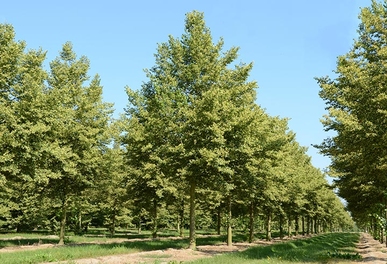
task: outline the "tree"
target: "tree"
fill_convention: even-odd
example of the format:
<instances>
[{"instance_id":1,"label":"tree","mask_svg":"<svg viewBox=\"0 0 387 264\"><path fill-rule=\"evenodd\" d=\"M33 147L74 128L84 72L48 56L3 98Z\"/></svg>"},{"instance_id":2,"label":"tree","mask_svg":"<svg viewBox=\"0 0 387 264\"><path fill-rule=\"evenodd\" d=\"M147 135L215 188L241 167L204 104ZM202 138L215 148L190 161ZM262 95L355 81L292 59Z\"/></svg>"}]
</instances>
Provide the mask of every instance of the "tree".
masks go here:
<instances>
[{"instance_id":1,"label":"tree","mask_svg":"<svg viewBox=\"0 0 387 264\"><path fill-rule=\"evenodd\" d=\"M143 94L131 90L127 87L127 93L129 98L130 104L126 111L127 115L122 121L125 133L122 137L122 141L125 147L125 159L124 161L128 168L128 192L130 196L139 210L144 209L151 215L153 229L152 234L154 238L157 237L159 214L159 207L164 206L167 198L176 194L177 190L171 179L176 172L177 168L173 166L174 162L171 158L174 152L170 134L173 133L174 128L173 119L168 119L174 114L170 113L173 109L168 105L164 105L153 98L148 98ZM143 89L148 89L147 85L144 85Z\"/></svg>"},{"instance_id":2,"label":"tree","mask_svg":"<svg viewBox=\"0 0 387 264\"><path fill-rule=\"evenodd\" d=\"M102 177L96 185L96 190L91 194L99 208L105 217L105 221L112 236L114 236L116 227L117 226L123 222L129 223L129 219L127 215L129 211L129 204L131 201L128 196L127 188L126 188L128 180L125 170L123 158L124 157L123 152L119 145L118 136L114 135L115 140L112 148L107 149L103 154L102 167Z\"/></svg>"},{"instance_id":3,"label":"tree","mask_svg":"<svg viewBox=\"0 0 387 264\"><path fill-rule=\"evenodd\" d=\"M322 153L330 157L332 161L330 168L330 175L338 177L335 181L339 195L347 200L349 208L353 216L359 220L364 219L364 214L368 215L381 205L385 208L387 196L385 190L387 185L386 174L386 151L384 147L386 141L387 93L387 79L386 75L387 63L386 55L387 31L385 20L387 13L387 2L381 3L373 0L370 7L362 8L360 15L361 21L358 32L359 36L348 53L339 57L337 63L336 76L333 80L327 77L318 78L317 80L321 88L320 97L326 102L328 114L323 120L323 124L326 130L335 132L334 136L327 138L319 147Z\"/></svg>"},{"instance_id":4,"label":"tree","mask_svg":"<svg viewBox=\"0 0 387 264\"><path fill-rule=\"evenodd\" d=\"M219 183L228 192L233 188L232 177L234 173L231 163L232 155L231 150L239 143L237 139L245 121L244 114L252 108L254 104L256 83L246 81L253 64L246 64L237 65L232 69L228 68L237 57L238 48L234 48L222 53L223 43L222 38L218 43L213 44L210 30L206 27L203 14L195 11L186 15L185 33L178 40L170 36L168 42L159 45L156 57L156 66L147 71L149 82L143 85L141 93L135 96L130 96L131 103L136 98L141 98L141 103L136 105L129 115L142 115L136 118L145 129L155 126L162 135L162 139L147 140L145 146L159 149L162 144L167 144L169 148L166 153L172 158L174 171L180 177L176 180L186 182L189 187L190 203L190 248L196 248L195 225L195 211L196 191L197 187L214 188ZM146 130L141 133L146 136L150 130ZM144 118L152 117L152 121ZM153 155L158 152L152 151Z\"/></svg>"},{"instance_id":5,"label":"tree","mask_svg":"<svg viewBox=\"0 0 387 264\"><path fill-rule=\"evenodd\" d=\"M102 102L102 89L98 74L91 80L88 86L82 86L89 80L87 74L89 67L89 62L86 57L81 57L78 61L70 43L65 43L59 57L50 63L51 71L49 79L49 91L50 103L54 106L51 123L50 148L46 150L49 163L52 173L46 176L45 192L52 199L59 202L61 211L60 238L59 244L63 244L67 213L73 198L80 194L86 189L92 186L100 175L99 164L101 160L103 151L106 147L108 140L106 132L112 110L110 104Z\"/></svg>"},{"instance_id":6,"label":"tree","mask_svg":"<svg viewBox=\"0 0 387 264\"><path fill-rule=\"evenodd\" d=\"M19 197L17 190L22 188L28 192L39 189L34 184L41 182L47 172L46 162L44 158L44 146L46 146L46 138L49 127L45 121L49 113L49 107L47 107L44 81L46 80L47 75L42 66L46 53L41 50L24 51L26 46L25 42L16 42L14 38L15 34L11 25L0 25L0 66L1 70L0 77L0 180L4 189L1 192L2 200L7 202L8 209L1 206L0 211L4 211L3 218L23 214L20 209L22 205L21 200L25 198L30 200L26 203L33 204L32 197ZM8 214L10 209L13 215Z\"/></svg>"}]
</instances>

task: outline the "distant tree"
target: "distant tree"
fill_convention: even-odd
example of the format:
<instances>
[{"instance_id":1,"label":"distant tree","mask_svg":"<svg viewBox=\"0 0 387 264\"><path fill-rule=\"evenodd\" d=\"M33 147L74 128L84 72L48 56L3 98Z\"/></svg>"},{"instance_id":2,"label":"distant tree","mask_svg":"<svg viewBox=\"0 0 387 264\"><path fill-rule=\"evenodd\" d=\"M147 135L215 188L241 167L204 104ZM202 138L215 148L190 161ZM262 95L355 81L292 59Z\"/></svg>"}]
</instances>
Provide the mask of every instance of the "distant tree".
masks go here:
<instances>
[{"instance_id":1,"label":"distant tree","mask_svg":"<svg viewBox=\"0 0 387 264\"><path fill-rule=\"evenodd\" d=\"M130 197L127 191L127 185L129 180L125 168L123 150L119 144L119 132L117 121L110 126L111 133L114 140L112 148L108 148L103 154L103 159L101 162L101 176L92 194L94 202L98 207L105 217L105 222L112 236L115 234L116 227L124 223L129 224L131 219L128 215L131 201Z\"/></svg>"}]
</instances>

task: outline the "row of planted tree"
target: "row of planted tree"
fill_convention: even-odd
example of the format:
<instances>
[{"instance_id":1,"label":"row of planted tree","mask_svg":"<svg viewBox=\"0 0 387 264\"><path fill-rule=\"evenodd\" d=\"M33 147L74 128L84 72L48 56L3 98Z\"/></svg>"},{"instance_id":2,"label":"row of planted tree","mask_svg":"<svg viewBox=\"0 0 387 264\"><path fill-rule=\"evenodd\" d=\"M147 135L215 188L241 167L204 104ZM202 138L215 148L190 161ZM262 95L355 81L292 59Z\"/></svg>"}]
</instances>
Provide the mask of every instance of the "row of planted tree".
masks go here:
<instances>
[{"instance_id":1,"label":"row of planted tree","mask_svg":"<svg viewBox=\"0 0 387 264\"><path fill-rule=\"evenodd\" d=\"M387 59L386 55L387 47L387 1L380 2L373 0L370 6L362 9L359 18L358 38L354 40L354 44L348 53L338 57L337 67L334 79L326 77L317 79L321 87L320 97L326 102L328 113L323 122L326 129L334 132L332 137L327 138L320 146L321 152L331 158L332 162L330 167L329 174L336 177L335 186L339 190L338 194L347 201L347 207L358 226L372 233L383 242L386 232L387 214L387 168L386 164L387 150L386 146L387 130Z\"/></svg>"},{"instance_id":2,"label":"row of planted tree","mask_svg":"<svg viewBox=\"0 0 387 264\"><path fill-rule=\"evenodd\" d=\"M99 75L88 79L89 62L86 57L77 58L70 43L64 44L59 56L51 62L48 72L43 66L46 53L41 50L26 50L26 43L15 41L13 26L0 24L0 179L1 183L0 216L2 227L14 229L50 228L59 230L60 244L64 242L66 226L81 232L90 224L108 226L113 234L117 226L137 225L152 228L155 237L159 227L189 228L190 246L194 248L196 244L195 229L202 227L227 228L228 244L232 244L232 226L241 227L239 219L248 219L246 226L252 241L257 218L264 221L268 239L271 239L272 220L279 226L282 235L286 225L288 232L313 232L351 227L353 223L349 215L320 170L313 167L304 147L300 146L287 126L287 120L270 116L256 104L256 82L247 80L253 64L235 64L238 48L222 51L223 39L214 44L202 13L195 11L186 15L185 31L181 38L169 37L168 42L158 45L155 66L147 70L148 81L137 91L126 88L129 102L124 114L118 119L112 119L112 105L103 102Z\"/></svg>"}]
</instances>

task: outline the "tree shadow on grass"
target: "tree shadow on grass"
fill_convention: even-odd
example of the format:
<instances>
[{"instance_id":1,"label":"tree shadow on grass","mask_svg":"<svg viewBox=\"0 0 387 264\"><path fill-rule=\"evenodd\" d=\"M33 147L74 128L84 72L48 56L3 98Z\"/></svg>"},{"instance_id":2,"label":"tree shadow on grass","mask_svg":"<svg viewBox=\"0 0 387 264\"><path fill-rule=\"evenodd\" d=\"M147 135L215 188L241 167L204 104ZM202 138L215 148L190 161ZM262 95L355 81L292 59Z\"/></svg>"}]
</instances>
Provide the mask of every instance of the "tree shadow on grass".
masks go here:
<instances>
[{"instance_id":1,"label":"tree shadow on grass","mask_svg":"<svg viewBox=\"0 0 387 264\"><path fill-rule=\"evenodd\" d=\"M122 247L130 249L137 249L141 251L145 251L160 250L171 248L180 249L189 247L188 246L188 239L174 240L159 240L155 239L157 240L141 241L135 241L118 243L98 244L80 244L68 245L73 247L82 246L88 246L92 245L97 246L103 249L111 249L119 247Z\"/></svg>"},{"instance_id":2,"label":"tree shadow on grass","mask_svg":"<svg viewBox=\"0 0 387 264\"><path fill-rule=\"evenodd\" d=\"M42 244L57 244L59 240L58 238L18 238L16 239L8 239L0 240L0 248L10 247L15 246L37 245Z\"/></svg>"}]
</instances>

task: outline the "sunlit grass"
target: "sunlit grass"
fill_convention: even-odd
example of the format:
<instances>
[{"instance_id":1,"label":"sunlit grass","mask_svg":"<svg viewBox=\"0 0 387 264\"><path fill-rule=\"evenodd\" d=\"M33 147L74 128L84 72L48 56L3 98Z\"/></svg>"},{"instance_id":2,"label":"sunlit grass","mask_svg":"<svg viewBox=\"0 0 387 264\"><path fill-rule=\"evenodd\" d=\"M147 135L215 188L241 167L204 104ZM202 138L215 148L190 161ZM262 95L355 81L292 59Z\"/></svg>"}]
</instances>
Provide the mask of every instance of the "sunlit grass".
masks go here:
<instances>
[{"instance_id":1,"label":"sunlit grass","mask_svg":"<svg viewBox=\"0 0 387 264\"><path fill-rule=\"evenodd\" d=\"M261 264L265 263L270 264L275 264L280 263L284 264L293 263L344 263L348 262L347 259L357 259L361 256L355 253L355 246L359 239L359 234L355 233L329 233L306 239L297 240L283 243L279 243L267 246L255 246L241 252L224 254L210 258L206 258L191 262L189 263L228 264L244 264L250 263Z\"/></svg>"}]
</instances>

